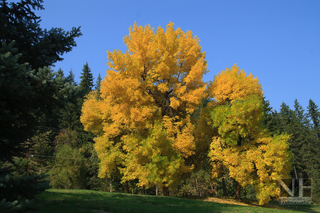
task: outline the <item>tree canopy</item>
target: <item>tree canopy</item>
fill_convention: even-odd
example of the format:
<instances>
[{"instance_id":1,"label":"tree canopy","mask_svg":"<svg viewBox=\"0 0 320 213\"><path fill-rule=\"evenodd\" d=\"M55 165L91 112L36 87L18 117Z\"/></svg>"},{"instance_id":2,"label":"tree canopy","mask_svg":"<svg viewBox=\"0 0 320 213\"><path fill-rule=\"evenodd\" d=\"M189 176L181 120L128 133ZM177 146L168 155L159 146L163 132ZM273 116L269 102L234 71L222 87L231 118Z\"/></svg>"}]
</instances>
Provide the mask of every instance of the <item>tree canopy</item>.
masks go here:
<instances>
[{"instance_id":1,"label":"tree canopy","mask_svg":"<svg viewBox=\"0 0 320 213\"><path fill-rule=\"evenodd\" d=\"M116 168L121 168L124 181L138 178L141 185L149 186L155 184L168 187L178 179L179 174L190 170L193 166L185 164L185 159L194 154L195 145L193 135L194 126L191 122L190 116L197 108L205 94L206 85L203 81L202 76L207 73L207 63L205 59L205 53L201 51L199 40L191 31L183 32L180 28L174 29L172 23L168 23L165 33L160 26L156 32L149 26L142 27L135 24L129 31L129 35L124 37L124 42L128 49L124 54L120 50L108 51L108 63L109 69L105 78L101 83L101 100L97 100L94 95L89 95L83 106L81 120L87 131L91 131L97 135L95 147L101 161L100 177L112 174Z\"/></svg>"}]
</instances>

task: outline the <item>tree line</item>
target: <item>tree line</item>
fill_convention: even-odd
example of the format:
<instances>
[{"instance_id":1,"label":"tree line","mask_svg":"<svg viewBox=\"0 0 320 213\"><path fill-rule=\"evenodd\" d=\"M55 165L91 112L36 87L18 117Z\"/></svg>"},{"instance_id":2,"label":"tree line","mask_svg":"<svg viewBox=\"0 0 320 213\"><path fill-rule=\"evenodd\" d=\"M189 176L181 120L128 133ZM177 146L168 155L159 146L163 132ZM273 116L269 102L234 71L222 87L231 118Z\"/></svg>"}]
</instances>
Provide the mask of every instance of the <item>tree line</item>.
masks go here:
<instances>
[{"instance_id":1,"label":"tree line","mask_svg":"<svg viewBox=\"0 0 320 213\"><path fill-rule=\"evenodd\" d=\"M202 78L208 71L207 64L198 39L189 31L185 32L169 23L165 31L160 27L155 31L149 26L142 27L135 24L124 39L128 51L124 53L118 50L108 51L108 71L103 81L99 75L95 83L88 62L83 67L79 84L75 81L73 71L66 74L60 69L56 72L50 67L76 46L75 39L82 35L79 27L66 32L60 28L41 29L39 24L41 20L33 11L43 9L42 0L23 0L17 3L8 3L4 0L0 4L1 23L0 78L1 101L0 108L0 199L5 198L0 207L10 206L18 197L30 199L36 194L50 187L69 189L87 189L133 193L181 196L235 196L237 200L241 198L258 199L261 205L278 195L278 179L292 177L313 177L313 201L319 201L319 170L320 163L319 150L320 122L318 106L311 100L305 111L296 99L292 110L284 102L280 107L279 112L272 109L269 101L265 99L259 80L252 75L248 75L235 64L217 74L211 82L204 82Z\"/></svg>"}]
</instances>

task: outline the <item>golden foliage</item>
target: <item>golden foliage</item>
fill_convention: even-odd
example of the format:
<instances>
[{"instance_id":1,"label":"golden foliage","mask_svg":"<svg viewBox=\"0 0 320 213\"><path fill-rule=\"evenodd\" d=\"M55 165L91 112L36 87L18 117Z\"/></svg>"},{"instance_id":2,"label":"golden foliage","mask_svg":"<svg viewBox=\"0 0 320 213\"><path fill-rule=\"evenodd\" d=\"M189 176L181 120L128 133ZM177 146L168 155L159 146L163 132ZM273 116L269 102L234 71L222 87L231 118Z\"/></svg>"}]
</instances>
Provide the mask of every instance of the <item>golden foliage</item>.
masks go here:
<instances>
[{"instance_id":1,"label":"golden foliage","mask_svg":"<svg viewBox=\"0 0 320 213\"><path fill-rule=\"evenodd\" d=\"M233 178L243 187L249 184L255 186L260 205L266 203L270 200L270 196L278 196L278 186L277 181L288 176L291 164L291 156L288 143L289 135L283 135L270 137L266 131L261 127L261 121L263 117L262 104L262 89L258 80L251 75L247 76L245 72L234 65L231 69L227 69L216 76L209 89L210 94L214 99L218 101L211 109L212 126L217 130L218 136L212 138L209 155L213 169L212 174L214 178L218 177L222 167L227 168L231 177Z\"/></svg>"},{"instance_id":2,"label":"golden foliage","mask_svg":"<svg viewBox=\"0 0 320 213\"><path fill-rule=\"evenodd\" d=\"M251 73L247 76L244 70L239 70L239 67L235 64L230 68L226 68L226 70L222 70L214 79L213 83L209 87L208 91L209 91L211 97L215 98L220 104L232 103L235 101L245 100L248 96L257 96L261 98L263 97L263 93L261 84L260 84L258 79L253 77Z\"/></svg>"},{"instance_id":3,"label":"golden foliage","mask_svg":"<svg viewBox=\"0 0 320 213\"><path fill-rule=\"evenodd\" d=\"M167 24L166 33L160 26L156 32L149 26L142 27L135 23L129 30L129 35L124 37L124 42L128 49L125 53L118 50L107 51L109 69L105 78L101 83L101 97L99 98L92 94L88 95L83 105L81 119L86 131L90 131L98 135L95 148L101 161L100 177L110 174L121 165L124 180L139 178L139 184L148 186L154 184L168 186L178 179L180 173L189 171L191 167L186 166L184 159L194 154L195 142L193 134L194 128L189 115L196 110L204 95L207 86L203 81L202 76L207 73L207 63L205 59L205 52L201 52L198 38L189 31L185 33L178 27L175 31L172 23Z\"/></svg>"}]
</instances>

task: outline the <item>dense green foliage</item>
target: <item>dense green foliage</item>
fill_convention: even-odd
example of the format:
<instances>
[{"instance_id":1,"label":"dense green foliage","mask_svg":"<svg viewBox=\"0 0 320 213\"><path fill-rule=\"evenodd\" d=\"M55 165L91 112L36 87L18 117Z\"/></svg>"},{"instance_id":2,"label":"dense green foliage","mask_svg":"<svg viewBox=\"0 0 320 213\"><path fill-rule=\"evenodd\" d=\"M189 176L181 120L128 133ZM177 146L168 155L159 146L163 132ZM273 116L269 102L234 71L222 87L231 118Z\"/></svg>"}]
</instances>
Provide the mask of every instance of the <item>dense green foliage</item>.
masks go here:
<instances>
[{"instance_id":1,"label":"dense green foliage","mask_svg":"<svg viewBox=\"0 0 320 213\"><path fill-rule=\"evenodd\" d=\"M53 147L49 144L59 123L59 109L65 104L70 93L75 86L67 82L61 71L56 73L49 67L54 63L62 60L62 55L72 50L76 44L74 39L81 35L80 28L73 28L70 32L66 32L60 28L52 28L51 30L41 29L40 24L40 18L35 15L34 10L43 9L41 0L25 0L15 3L9 3L5 0L1 0L0 5L0 88L1 92L0 115L0 182L1 189L0 200L4 200L3 206L9 205L14 206L20 205L22 199L29 199L48 188L48 181L43 181L46 176L40 169L47 167L48 163L38 158L53 153ZM33 154L38 157L31 161Z\"/></svg>"}]
</instances>

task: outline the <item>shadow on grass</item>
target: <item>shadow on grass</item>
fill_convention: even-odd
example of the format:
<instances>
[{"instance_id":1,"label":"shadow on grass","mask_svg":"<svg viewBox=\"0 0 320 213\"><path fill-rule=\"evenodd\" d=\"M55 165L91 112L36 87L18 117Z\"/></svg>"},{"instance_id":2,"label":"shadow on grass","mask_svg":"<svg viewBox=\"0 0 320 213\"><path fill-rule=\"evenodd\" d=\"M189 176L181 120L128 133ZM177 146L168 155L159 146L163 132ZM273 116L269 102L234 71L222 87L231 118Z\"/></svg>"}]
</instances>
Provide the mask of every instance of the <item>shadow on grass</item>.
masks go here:
<instances>
[{"instance_id":1,"label":"shadow on grass","mask_svg":"<svg viewBox=\"0 0 320 213\"><path fill-rule=\"evenodd\" d=\"M316 205L312 204L308 205L280 205L279 202L280 201L272 200L267 204L263 205L262 206L258 205L258 200L241 199L241 201L238 201L231 197L194 197L190 196L192 197L183 197L187 199L192 199L205 201L209 202L224 203L235 205L239 205L257 207L268 209L279 210L284 210L300 212L304 212L319 213L320 211L320 205Z\"/></svg>"},{"instance_id":2,"label":"shadow on grass","mask_svg":"<svg viewBox=\"0 0 320 213\"><path fill-rule=\"evenodd\" d=\"M30 206L30 211L38 213L45 212L68 212L66 213L81 212L109 213L116 212L155 212L153 213L167 212L184 213L195 212L199 213L204 212L288 212L284 210L300 212L320 212L320 211L316 211L310 206L297 207L295 206L278 206L274 205L268 206L245 206L237 204L233 204L214 202L209 202L203 199L189 197L188 199L183 198L156 196L130 194L118 193L113 193L97 191L83 190L60 190L52 189L45 192L37 197L38 201Z\"/></svg>"}]
</instances>

